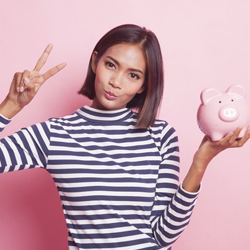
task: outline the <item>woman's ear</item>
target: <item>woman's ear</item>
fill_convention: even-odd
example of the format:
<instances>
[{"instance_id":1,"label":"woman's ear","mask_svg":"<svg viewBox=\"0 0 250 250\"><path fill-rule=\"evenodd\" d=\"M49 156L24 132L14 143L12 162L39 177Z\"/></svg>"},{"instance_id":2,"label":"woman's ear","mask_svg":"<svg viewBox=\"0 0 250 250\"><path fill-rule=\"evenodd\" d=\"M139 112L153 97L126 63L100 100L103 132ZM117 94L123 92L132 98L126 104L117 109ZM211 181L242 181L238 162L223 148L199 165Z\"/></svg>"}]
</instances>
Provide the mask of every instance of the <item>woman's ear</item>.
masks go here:
<instances>
[{"instance_id":1,"label":"woman's ear","mask_svg":"<svg viewBox=\"0 0 250 250\"><path fill-rule=\"evenodd\" d=\"M96 51L94 51L92 55L91 63L91 67L93 72L96 73L96 69L97 65L96 59L98 52Z\"/></svg>"}]
</instances>

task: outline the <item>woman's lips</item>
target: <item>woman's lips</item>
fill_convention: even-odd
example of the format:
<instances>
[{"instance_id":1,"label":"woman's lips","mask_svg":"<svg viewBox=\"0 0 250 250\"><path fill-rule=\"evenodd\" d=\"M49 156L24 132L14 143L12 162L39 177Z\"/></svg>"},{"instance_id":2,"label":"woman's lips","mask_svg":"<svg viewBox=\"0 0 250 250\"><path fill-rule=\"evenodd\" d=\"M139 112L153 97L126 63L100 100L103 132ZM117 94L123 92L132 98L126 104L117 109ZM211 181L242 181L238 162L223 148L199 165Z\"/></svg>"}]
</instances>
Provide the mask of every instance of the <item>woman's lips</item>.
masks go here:
<instances>
[{"instance_id":1,"label":"woman's lips","mask_svg":"<svg viewBox=\"0 0 250 250\"><path fill-rule=\"evenodd\" d=\"M118 97L116 95L109 91L104 91L105 95L106 98L110 100L114 100Z\"/></svg>"}]
</instances>

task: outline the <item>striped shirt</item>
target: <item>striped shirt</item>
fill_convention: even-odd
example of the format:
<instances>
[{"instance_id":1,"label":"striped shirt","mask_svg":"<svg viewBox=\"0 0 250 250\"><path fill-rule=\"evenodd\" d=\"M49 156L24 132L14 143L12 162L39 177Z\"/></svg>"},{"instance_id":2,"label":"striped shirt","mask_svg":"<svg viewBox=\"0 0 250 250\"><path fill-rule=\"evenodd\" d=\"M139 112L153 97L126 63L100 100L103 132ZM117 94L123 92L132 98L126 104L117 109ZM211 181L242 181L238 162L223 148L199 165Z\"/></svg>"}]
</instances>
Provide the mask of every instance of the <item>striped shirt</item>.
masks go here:
<instances>
[{"instance_id":1,"label":"striped shirt","mask_svg":"<svg viewBox=\"0 0 250 250\"><path fill-rule=\"evenodd\" d=\"M71 115L60 118L53 118L20 130L14 134L0 140L0 172L4 172L36 167L43 167L50 173L57 187L61 199L69 234L69 250L79 249L130 250L155 250L164 248L171 249L172 243L177 239L189 222L198 194L186 192L179 184L179 156L178 139L175 131L166 121L156 120L155 125L147 129L139 129L134 126L136 121L136 114L127 108L115 111L103 111L84 106ZM0 132L11 121L0 116Z\"/></svg>"}]
</instances>

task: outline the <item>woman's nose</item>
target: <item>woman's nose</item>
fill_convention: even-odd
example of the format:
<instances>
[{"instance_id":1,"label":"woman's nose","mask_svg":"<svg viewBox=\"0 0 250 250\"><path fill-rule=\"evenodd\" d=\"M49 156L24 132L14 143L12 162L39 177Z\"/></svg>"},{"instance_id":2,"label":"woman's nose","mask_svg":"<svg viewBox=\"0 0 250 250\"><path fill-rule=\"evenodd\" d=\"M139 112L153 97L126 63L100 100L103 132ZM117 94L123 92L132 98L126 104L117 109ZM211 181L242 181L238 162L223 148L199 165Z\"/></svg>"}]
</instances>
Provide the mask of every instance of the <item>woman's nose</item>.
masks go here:
<instances>
[{"instance_id":1,"label":"woman's nose","mask_svg":"<svg viewBox=\"0 0 250 250\"><path fill-rule=\"evenodd\" d=\"M115 75L114 73L110 79L109 84L110 84L115 88L121 88L121 74L117 73Z\"/></svg>"}]
</instances>

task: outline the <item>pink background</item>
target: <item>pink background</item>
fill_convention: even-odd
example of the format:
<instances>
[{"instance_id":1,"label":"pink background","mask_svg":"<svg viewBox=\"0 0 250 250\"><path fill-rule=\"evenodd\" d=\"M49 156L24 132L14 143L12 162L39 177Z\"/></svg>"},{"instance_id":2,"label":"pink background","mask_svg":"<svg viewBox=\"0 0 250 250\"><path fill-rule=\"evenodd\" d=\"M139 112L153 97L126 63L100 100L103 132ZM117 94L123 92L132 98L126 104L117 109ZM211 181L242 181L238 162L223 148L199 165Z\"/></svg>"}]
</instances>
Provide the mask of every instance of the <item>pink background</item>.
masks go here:
<instances>
[{"instance_id":1,"label":"pink background","mask_svg":"<svg viewBox=\"0 0 250 250\"><path fill-rule=\"evenodd\" d=\"M155 32L160 42L164 59L165 79L165 88L164 97L159 117L168 121L178 131L181 150L181 180L185 176L191 163L193 155L198 147L203 136L196 123L196 113L200 103L199 94L205 87L216 87L223 91L233 84L240 84L246 88L250 105L250 15L250 1L245 0L174 0L125 0L121 1L113 0L16 0L1 1L0 20L0 96L2 100L6 95L14 73L27 69L32 70L37 60L48 43L54 43L54 49L43 71L64 61L68 64L65 69L45 84L31 104L15 117L11 125L1 135L13 133L18 128L42 121L52 116L57 117L72 113L77 108L90 102L76 93L84 81L91 50L102 35L115 26L126 23L132 23L145 26ZM202 190L189 226L174 245L174 250L232 250L236 249L245 250L250 249L249 237L250 233L250 196L247 192L250 188L249 178L250 174L250 142L244 148L227 150L219 155L211 163L204 178Z\"/></svg>"}]
</instances>

